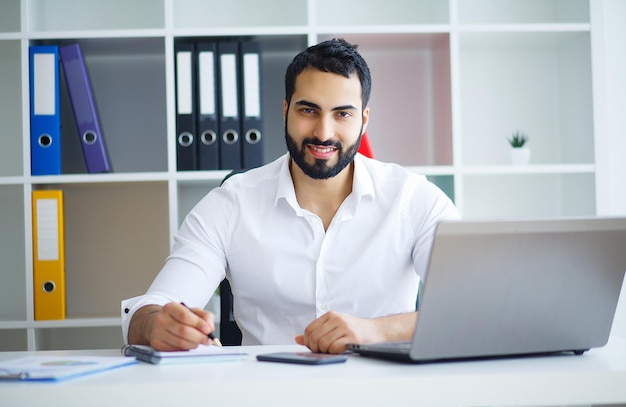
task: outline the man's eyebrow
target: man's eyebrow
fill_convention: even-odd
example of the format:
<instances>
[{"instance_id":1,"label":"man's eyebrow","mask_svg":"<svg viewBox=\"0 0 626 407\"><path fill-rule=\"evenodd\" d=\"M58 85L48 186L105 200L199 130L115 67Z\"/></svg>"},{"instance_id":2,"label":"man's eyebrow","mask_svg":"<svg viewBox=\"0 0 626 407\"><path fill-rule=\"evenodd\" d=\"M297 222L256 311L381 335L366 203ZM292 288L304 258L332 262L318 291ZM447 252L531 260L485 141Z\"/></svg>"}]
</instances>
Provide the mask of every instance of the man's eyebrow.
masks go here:
<instances>
[{"instance_id":1,"label":"man's eyebrow","mask_svg":"<svg viewBox=\"0 0 626 407\"><path fill-rule=\"evenodd\" d=\"M316 109L321 110L321 107L315 103L304 100L301 100L294 103L296 104L294 105L305 106Z\"/></svg>"},{"instance_id":2,"label":"man's eyebrow","mask_svg":"<svg viewBox=\"0 0 626 407\"><path fill-rule=\"evenodd\" d=\"M352 105L345 105L341 106L338 106L330 110L335 111L354 110L358 110L357 107L356 107Z\"/></svg>"},{"instance_id":3,"label":"man's eyebrow","mask_svg":"<svg viewBox=\"0 0 626 407\"><path fill-rule=\"evenodd\" d=\"M315 103L304 100L300 100L300 101L295 102L295 105L305 106L316 109L321 110L321 107ZM358 110L356 106L350 105L341 105L343 106L338 106L331 109L331 111L355 110Z\"/></svg>"}]
</instances>

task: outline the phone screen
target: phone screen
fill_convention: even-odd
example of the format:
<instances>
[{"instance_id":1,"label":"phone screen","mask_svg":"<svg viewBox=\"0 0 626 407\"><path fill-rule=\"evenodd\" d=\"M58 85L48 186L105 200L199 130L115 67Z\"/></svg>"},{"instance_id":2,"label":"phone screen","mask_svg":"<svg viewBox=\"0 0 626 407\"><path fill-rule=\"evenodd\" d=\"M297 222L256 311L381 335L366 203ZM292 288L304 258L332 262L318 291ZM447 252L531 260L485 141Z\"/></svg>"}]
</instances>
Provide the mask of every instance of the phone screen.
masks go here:
<instances>
[{"instance_id":1,"label":"phone screen","mask_svg":"<svg viewBox=\"0 0 626 407\"><path fill-rule=\"evenodd\" d=\"M302 364L313 365L340 363L347 362L347 356L343 355L329 354L306 352L278 352L276 353L263 354L257 355L257 360L262 361Z\"/></svg>"}]
</instances>

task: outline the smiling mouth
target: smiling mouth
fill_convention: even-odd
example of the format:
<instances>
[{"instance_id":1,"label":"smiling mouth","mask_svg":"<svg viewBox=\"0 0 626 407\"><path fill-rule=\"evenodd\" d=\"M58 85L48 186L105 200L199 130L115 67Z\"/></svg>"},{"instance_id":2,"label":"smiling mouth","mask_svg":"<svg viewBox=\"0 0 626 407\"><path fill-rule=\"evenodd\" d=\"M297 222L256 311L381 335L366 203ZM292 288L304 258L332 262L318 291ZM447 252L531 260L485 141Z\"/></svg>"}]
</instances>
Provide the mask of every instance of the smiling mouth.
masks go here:
<instances>
[{"instance_id":1,"label":"smiling mouth","mask_svg":"<svg viewBox=\"0 0 626 407\"><path fill-rule=\"evenodd\" d=\"M322 154L326 153L330 153L336 151L337 149L336 147L332 146L309 145L308 145L309 148L316 152L322 153Z\"/></svg>"},{"instance_id":2,"label":"smiling mouth","mask_svg":"<svg viewBox=\"0 0 626 407\"><path fill-rule=\"evenodd\" d=\"M330 159L334 155L338 148L334 146L327 146L312 144L308 144L307 146L309 150L315 159L325 159L323 160Z\"/></svg>"}]
</instances>

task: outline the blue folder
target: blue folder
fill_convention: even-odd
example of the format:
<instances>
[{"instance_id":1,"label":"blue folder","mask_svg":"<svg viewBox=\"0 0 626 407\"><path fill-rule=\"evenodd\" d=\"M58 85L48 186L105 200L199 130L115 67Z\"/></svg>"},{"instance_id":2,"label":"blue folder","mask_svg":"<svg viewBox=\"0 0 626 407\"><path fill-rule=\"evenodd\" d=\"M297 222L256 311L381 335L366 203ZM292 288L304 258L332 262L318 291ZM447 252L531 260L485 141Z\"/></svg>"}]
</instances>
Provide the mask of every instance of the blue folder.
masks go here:
<instances>
[{"instance_id":1,"label":"blue folder","mask_svg":"<svg viewBox=\"0 0 626 407\"><path fill-rule=\"evenodd\" d=\"M29 59L30 71L29 75L30 95L31 175L56 175L61 174L61 131L59 77L59 67L58 60L59 52L57 46L29 46Z\"/></svg>"}]
</instances>

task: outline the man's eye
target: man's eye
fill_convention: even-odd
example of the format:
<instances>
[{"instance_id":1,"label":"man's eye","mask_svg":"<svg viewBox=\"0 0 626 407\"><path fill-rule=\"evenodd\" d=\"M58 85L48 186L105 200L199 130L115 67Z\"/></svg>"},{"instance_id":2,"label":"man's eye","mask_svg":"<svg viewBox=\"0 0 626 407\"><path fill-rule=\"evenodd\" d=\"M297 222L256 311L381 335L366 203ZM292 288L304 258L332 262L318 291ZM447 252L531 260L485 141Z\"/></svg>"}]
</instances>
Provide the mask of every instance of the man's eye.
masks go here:
<instances>
[{"instance_id":1,"label":"man's eye","mask_svg":"<svg viewBox=\"0 0 626 407\"><path fill-rule=\"evenodd\" d=\"M302 107L301 112L307 114L311 114L315 113L314 109L310 108L303 108Z\"/></svg>"},{"instance_id":2,"label":"man's eye","mask_svg":"<svg viewBox=\"0 0 626 407\"><path fill-rule=\"evenodd\" d=\"M337 113L339 117L344 118L349 118L353 115L349 112L343 111L341 111Z\"/></svg>"}]
</instances>

